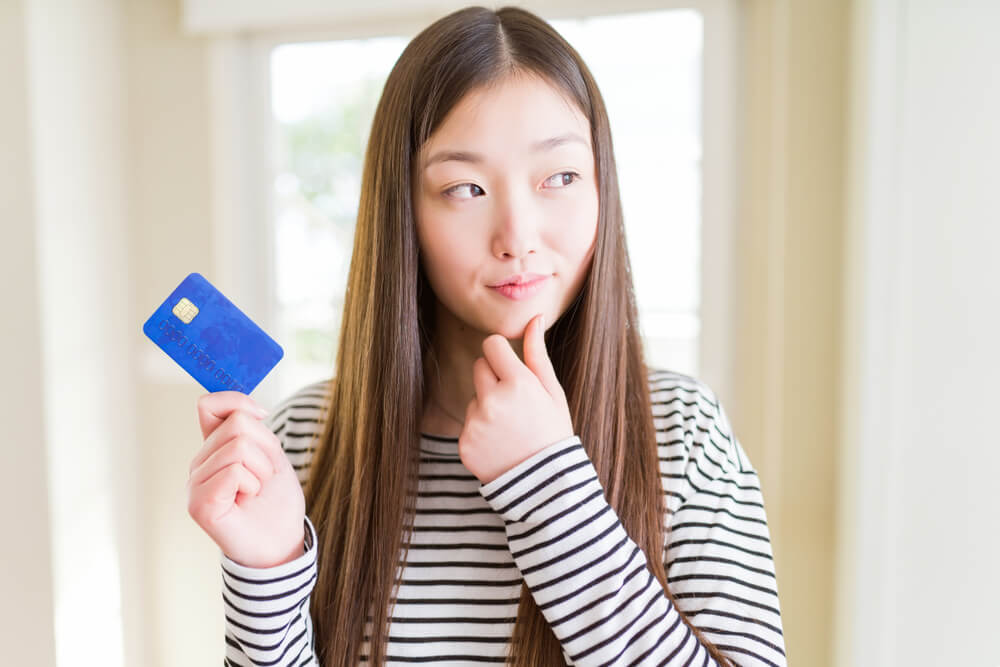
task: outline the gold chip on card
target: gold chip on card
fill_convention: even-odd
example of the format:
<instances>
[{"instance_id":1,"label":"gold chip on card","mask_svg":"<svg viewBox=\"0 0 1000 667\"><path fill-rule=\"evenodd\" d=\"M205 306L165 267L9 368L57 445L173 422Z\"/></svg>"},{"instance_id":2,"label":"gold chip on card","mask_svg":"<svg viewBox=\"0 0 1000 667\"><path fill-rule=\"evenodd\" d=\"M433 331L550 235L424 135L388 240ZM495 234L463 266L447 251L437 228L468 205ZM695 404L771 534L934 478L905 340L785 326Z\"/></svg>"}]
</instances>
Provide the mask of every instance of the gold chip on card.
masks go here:
<instances>
[{"instance_id":1,"label":"gold chip on card","mask_svg":"<svg viewBox=\"0 0 1000 667\"><path fill-rule=\"evenodd\" d=\"M198 313L199 309L189 300L185 297L182 297L178 303L172 309L173 314L186 324L190 324L190 323Z\"/></svg>"}]
</instances>

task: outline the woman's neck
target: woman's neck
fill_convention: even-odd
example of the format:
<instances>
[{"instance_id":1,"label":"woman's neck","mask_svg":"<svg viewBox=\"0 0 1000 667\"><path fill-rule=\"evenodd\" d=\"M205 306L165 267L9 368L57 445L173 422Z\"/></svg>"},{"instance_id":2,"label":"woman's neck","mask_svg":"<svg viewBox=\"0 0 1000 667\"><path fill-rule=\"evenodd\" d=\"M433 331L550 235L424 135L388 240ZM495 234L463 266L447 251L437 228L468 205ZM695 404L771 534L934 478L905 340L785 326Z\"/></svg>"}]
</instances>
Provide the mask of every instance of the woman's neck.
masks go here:
<instances>
[{"instance_id":1,"label":"woman's neck","mask_svg":"<svg viewBox=\"0 0 1000 667\"><path fill-rule=\"evenodd\" d=\"M472 370L476 358L483 356L482 343L489 334L478 331L453 317L444 307L439 305L438 312L443 314L436 323L434 337L424 362L424 408L421 430L425 433L447 437L458 437L461 432L467 408L475 392ZM523 358L522 340L509 341L519 358Z\"/></svg>"}]
</instances>

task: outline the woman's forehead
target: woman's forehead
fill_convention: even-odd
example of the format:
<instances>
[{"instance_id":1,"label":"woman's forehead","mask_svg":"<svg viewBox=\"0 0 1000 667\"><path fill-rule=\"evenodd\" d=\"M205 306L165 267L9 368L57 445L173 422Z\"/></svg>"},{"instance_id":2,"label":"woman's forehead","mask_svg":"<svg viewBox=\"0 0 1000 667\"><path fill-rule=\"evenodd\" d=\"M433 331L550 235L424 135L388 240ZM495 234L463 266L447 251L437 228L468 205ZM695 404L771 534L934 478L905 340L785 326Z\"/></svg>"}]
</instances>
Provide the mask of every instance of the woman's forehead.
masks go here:
<instances>
[{"instance_id":1,"label":"woman's forehead","mask_svg":"<svg viewBox=\"0 0 1000 667\"><path fill-rule=\"evenodd\" d=\"M589 121L563 93L538 77L520 77L500 84L471 91L449 112L444 121L421 148L421 169L449 160L476 162L487 160L491 153L509 154L513 151L534 154L564 147L591 150Z\"/></svg>"}]
</instances>

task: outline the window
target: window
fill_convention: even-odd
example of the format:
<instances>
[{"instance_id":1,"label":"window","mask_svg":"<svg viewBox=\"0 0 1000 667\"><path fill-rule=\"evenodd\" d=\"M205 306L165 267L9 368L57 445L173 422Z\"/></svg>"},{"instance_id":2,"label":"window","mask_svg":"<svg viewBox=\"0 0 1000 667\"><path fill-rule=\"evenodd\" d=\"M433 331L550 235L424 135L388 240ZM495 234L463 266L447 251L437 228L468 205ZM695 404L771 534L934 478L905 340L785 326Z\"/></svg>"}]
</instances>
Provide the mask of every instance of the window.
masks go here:
<instances>
[{"instance_id":1,"label":"window","mask_svg":"<svg viewBox=\"0 0 1000 667\"><path fill-rule=\"evenodd\" d=\"M271 59L272 79L272 110L277 128L274 230L277 313L276 336L285 348L285 360L275 371L279 380L278 395L285 396L308 383L331 377L337 348L358 203L364 152L377 101L389 72L410 38L406 37L383 37L359 40L283 45L274 49Z\"/></svg>"},{"instance_id":2,"label":"window","mask_svg":"<svg viewBox=\"0 0 1000 667\"><path fill-rule=\"evenodd\" d=\"M610 117L640 321L649 365L698 375L700 327L701 199L702 14L685 9L554 20L550 22L580 53L599 85ZM284 44L273 49L270 60L273 122L277 128L276 171L273 178L275 263L277 283L277 337L286 348L286 360L277 369L280 395L286 395L308 383L332 376L360 189L360 177L367 133L385 78L411 36L395 36L327 42Z\"/></svg>"}]
</instances>

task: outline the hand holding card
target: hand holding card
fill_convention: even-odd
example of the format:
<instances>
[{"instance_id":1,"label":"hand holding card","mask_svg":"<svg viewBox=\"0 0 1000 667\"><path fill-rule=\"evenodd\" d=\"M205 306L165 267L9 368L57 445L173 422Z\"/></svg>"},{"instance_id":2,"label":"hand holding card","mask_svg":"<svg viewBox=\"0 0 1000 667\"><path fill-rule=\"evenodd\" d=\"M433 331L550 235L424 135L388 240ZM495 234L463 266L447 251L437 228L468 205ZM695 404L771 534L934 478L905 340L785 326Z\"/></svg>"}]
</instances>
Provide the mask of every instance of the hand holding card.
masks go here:
<instances>
[{"instance_id":1,"label":"hand holding card","mask_svg":"<svg viewBox=\"0 0 1000 667\"><path fill-rule=\"evenodd\" d=\"M196 408L205 444L192 460L187 488L189 514L220 548L225 556L243 566L255 568L270 568L290 561L304 554L305 522L305 504L303 492L295 471L283 450L279 439L262 419L264 413L250 397L235 391L223 391L203 395Z\"/></svg>"},{"instance_id":2,"label":"hand holding card","mask_svg":"<svg viewBox=\"0 0 1000 667\"><path fill-rule=\"evenodd\" d=\"M246 567L268 568L293 560L304 553L305 505L301 485L276 436L263 420L264 413L249 394L283 356L283 349L199 273L190 273L142 326L146 335L210 392L199 399L197 411L204 444L191 463L187 486L189 514L231 560Z\"/></svg>"}]
</instances>

